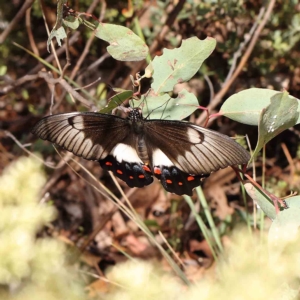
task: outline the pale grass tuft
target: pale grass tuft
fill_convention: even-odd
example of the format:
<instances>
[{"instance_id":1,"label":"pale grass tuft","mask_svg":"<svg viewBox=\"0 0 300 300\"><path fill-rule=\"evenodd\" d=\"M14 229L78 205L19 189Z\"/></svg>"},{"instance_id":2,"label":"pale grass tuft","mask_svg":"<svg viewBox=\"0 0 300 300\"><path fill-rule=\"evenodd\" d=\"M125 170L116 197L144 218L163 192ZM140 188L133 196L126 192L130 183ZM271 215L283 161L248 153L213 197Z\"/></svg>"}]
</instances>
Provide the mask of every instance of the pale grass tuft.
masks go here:
<instances>
[{"instance_id":1,"label":"pale grass tuft","mask_svg":"<svg viewBox=\"0 0 300 300\"><path fill-rule=\"evenodd\" d=\"M113 283L117 283L117 286L111 290L111 292L101 299L118 300L116 299L129 300L136 300L140 299L147 300L179 299L176 297L184 292L185 287L178 278L174 277L173 273L169 273L163 272L158 264L141 261L128 261L128 262L120 264L110 270L107 275L108 280L112 283L113 288Z\"/></svg>"},{"instance_id":2,"label":"pale grass tuft","mask_svg":"<svg viewBox=\"0 0 300 300\"><path fill-rule=\"evenodd\" d=\"M0 225L0 300L34 300L41 299L45 300L68 299L73 300L85 299L82 286L76 280L76 272L70 270L65 261L66 253L66 248L62 243L50 238L36 238L38 231L55 218L56 213L54 208L45 203L40 205L38 202L38 197L40 190L45 183L45 178L40 165L37 161L30 158L22 158L13 163L5 170L0 178L0 208L1 212Z\"/></svg>"},{"instance_id":3,"label":"pale grass tuft","mask_svg":"<svg viewBox=\"0 0 300 300\"><path fill-rule=\"evenodd\" d=\"M300 277L299 251L300 247L299 241L295 241L286 245L285 250L276 262L270 259L268 246L266 240L250 234L245 230L239 229L231 239L230 245L227 246L223 259L221 258L216 268L216 273L214 278L207 278L184 289L183 283L178 280L174 280L171 274L163 273L159 266L144 262L129 262L123 265L119 265L113 268L107 277L113 282L115 287L102 299L134 299L170 299L179 300L183 299L188 300L217 300L221 299L240 300L256 299L261 300L269 299L278 300L295 299L299 289L298 281Z\"/></svg>"},{"instance_id":4,"label":"pale grass tuft","mask_svg":"<svg viewBox=\"0 0 300 300\"><path fill-rule=\"evenodd\" d=\"M42 173L40 168L40 164L35 160L22 157L5 169L0 179L0 205L9 204L28 203L34 204L37 200L38 194L40 190L45 183L45 177Z\"/></svg>"}]
</instances>

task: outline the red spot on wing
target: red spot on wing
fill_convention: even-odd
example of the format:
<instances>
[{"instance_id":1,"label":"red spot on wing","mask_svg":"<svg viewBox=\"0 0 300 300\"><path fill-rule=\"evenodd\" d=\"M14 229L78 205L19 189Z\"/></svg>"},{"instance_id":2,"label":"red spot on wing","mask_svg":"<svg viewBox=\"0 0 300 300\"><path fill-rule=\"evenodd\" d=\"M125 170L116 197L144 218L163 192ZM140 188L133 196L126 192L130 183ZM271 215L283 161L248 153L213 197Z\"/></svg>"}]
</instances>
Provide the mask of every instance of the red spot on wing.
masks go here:
<instances>
[{"instance_id":1,"label":"red spot on wing","mask_svg":"<svg viewBox=\"0 0 300 300\"><path fill-rule=\"evenodd\" d=\"M187 181L192 181L196 178L193 176L188 176L187 179Z\"/></svg>"},{"instance_id":2,"label":"red spot on wing","mask_svg":"<svg viewBox=\"0 0 300 300\"><path fill-rule=\"evenodd\" d=\"M184 184L182 182L178 182L178 185L182 186Z\"/></svg>"},{"instance_id":3,"label":"red spot on wing","mask_svg":"<svg viewBox=\"0 0 300 300\"><path fill-rule=\"evenodd\" d=\"M143 168L146 172L151 172L151 170L147 165L143 165L142 169Z\"/></svg>"},{"instance_id":4,"label":"red spot on wing","mask_svg":"<svg viewBox=\"0 0 300 300\"><path fill-rule=\"evenodd\" d=\"M142 179L143 178L145 178L145 176L141 174L142 175L137 176Z\"/></svg>"},{"instance_id":5,"label":"red spot on wing","mask_svg":"<svg viewBox=\"0 0 300 300\"><path fill-rule=\"evenodd\" d=\"M115 171L117 172L117 173L122 175L124 173L120 170Z\"/></svg>"},{"instance_id":6,"label":"red spot on wing","mask_svg":"<svg viewBox=\"0 0 300 300\"><path fill-rule=\"evenodd\" d=\"M111 166L114 165L110 162L108 161L104 164L107 166Z\"/></svg>"},{"instance_id":7,"label":"red spot on wing","mask_svg":"<svg viewBox=\"0 0 300 300\"><path fill-rule=\"evenodd\" d=\"M172 180L168 179L167 178L166 183L171 184L172 184Z\"/></svg>"},{"instance_id":8,"label":"red spot on wing","mask_svg":"<svg viewBox=\"0 0 300 300\"><path fill-rule=\"evenodd\" d=\"M130 180L131 179L135 178L133 176L129 176Z\"/></svg>"},{"instance_id":9,"label":"red spot on wing","mask_svg":"<svg viewBox=\"0 0 300 300\"><path fill-rule=\"evenodd\" d=\"M158 175L161 175L161 170L158 168L154 168L154 173Z\"/></svg>"}]
</instances>

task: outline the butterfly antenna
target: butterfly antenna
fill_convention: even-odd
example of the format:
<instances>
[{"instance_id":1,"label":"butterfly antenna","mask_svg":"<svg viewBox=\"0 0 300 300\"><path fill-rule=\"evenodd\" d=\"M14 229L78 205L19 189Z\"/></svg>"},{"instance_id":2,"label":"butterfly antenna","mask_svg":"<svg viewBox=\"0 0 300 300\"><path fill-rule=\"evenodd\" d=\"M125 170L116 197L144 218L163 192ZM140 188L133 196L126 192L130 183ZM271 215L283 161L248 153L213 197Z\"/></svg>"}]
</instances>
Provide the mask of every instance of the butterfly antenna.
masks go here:
<instances>
[{"instance_id":1,"label":"butterfly antenna","mask_svg":"<svg viewBox=\"0 0 300 300\"><path fill-rule=\"evenodd\" d=\"M164 114L168 104L171 99L171 96L166 102L159 106L153 109L145 118L146 119L156 110L164 106L165 106L162 113L161 118L162 120L162 117ZM167 115L166 117L168 117Z\"/></svg>"},{"instance_id":2,"label":"butterfly antenna","mask_svg":"<svg viewBox=\"0 0 300 300\"><path fill-rule=\"evenodd\" d=\"M171 98L167 101L166 100L166 104L164 108L162 113L161 118L161 120L164 114L168 104Z\"/></svg>"},{"instance_id":3,"label":"butterfly antenna","mask_svg":"<svg viewBox=\"0 0 300 300\"><path fill-rule=\"evenodd\" d=\"M143 101L142 99L138 106L139 109L141 105L142 106L144 103L145 102L147 106L146 98L150 92L150 88L147 92L148 93L144 93L146 94L142 96L144 96ZM135 93L134 96L136 95Z\"/></svg>"}]
</instances>

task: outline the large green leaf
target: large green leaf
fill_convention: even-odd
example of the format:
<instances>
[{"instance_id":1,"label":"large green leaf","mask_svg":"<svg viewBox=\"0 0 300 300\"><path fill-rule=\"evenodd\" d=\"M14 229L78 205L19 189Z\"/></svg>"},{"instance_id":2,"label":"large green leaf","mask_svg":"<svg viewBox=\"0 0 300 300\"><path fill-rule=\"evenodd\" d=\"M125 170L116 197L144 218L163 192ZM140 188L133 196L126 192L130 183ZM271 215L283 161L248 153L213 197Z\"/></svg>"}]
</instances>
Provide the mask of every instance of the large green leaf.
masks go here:
<instances>
[{"instance_id":1,"label":"large green leaf","mask_svg":"<svg viewBox=\"0 0 300 300\"><path fill-rule=\"evenodd\" d=\"M153 82L151 86L155 93L159 94L160 93L172 91L176 84L188 81L199 69L206 58L211 54L215 47L216 43L215 39L209 37L204 40L199 40L196 36L183 41L181 47L174 49L164 49L162 55L155 57L152 63L152 67L154 71L153 78Z\"/></svg>"},{"instance_id":2,"label":"large green leaf","mask_svg":"<svg viewBox=\"0 0 300 300\"><path fill-rule=\"evenodd\" d=\"M143 40L132 31L125 27L117 25L104 23L99 23L95 31L95 36L106 41L110 44L107 48L107 50L111 55L115 59L122 61L139 61L145 59L148 54L149 49Z\"/></svg>"},{"instance_id":3,"label":"large green leaf","mask_svg":"<svg viewBox=\"0 0 300 300\"><path fill-rule=\"evenodd\" d=\"M195 95L185 90L183 90L179 93L177 98L171 98L168 94L158 95L152 93L142 97L142 99L138 101L133 99L133 107L141 107L144 117L148 117L148 119L181 120L185 118L194 112L198 108L199 104L197 99Z\"/></svg>"},{"instance_id":4,"label":"large green leaf","mask_svg":"<svg viewBox=\"0 0 300 300\"><path fill-rule=\"evenodd\" d=\"M220 113L225 116L238 122L250 125L258 126L260 115L263 109L267 107L270 103L271 97L281 92L278 91L270 90L268 89L252 88L240 92L233 95L226 100L220 109ZM292 96L288 97L292 99L297 99ZM298 119L296 123L300 123L300 119Z\"/></svg>"},{"instance_id":5,"label":"large green leaf","mask_svg":"<svg viewBox=\"0 0 300 300\"><path fill-rule=\"evenodd\" d=\"M298 100L294 98L289 97L288 92L278 93L271 97L271 102L266 108L262 110L259 123L258 130L258 142L254 151L252 158L255 157L265 144L277 135L283 131L295 125L299 116L298 107Z\"/></svg>"}]
</instances>

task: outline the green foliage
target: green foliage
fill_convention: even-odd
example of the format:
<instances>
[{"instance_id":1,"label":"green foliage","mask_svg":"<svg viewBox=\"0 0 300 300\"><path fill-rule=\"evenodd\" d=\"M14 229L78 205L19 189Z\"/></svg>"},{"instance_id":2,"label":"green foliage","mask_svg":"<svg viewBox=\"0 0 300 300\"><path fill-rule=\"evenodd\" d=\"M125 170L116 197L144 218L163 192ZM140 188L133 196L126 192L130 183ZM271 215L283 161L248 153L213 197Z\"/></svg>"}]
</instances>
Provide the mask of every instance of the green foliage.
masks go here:
<instances>
[{"instance_id":1,"label":"green foliage","mask_svg":"<svg viewBox=\"0 0 300 300\"><path fill-rule=\"evenodd\" d=\"M123 26L111 24L100 23L97 27L95 31L95 36L99 38L104 40L110 44L107 48L107 50L111 55L114 58L121 61L139 61L145 59L148 54L149 49L145 42L129 29Z\"/></svg>"},{"instance_id":2,"label":"green foliage","mask_svg":"<svg viewBox=\"0 0 300 300\"><path fill-rule=\"evenodd\" d=\"M163 49L163 55L155 57L152 62L153 72L153 81L151 86L155 93L160 93L173 91L173 89L176 84L185 82L191 79L198 71L205 59L209 57L216 45L216 39L207 37L205 40L201 40L196 37L193 37L186 40L183 40L181 46L176 49Z\"/></svg>"},{"instance_id":3,"label":"green foliage","mask_svg":"<svg viewBox=\"0 0 300 300\"><path fill-rule=\"evenodd\" d=\"M181 120L189 116L197 109L199 104L196 96L192 93L188 92L184 89L179 92L177 98L172 98L167 92L161 95L157 95L153 93L143 96L140 101L133 101L133 107L142 107L143 115L145 116L149 116L149 119L153 119L176 120Z\"/></svg>"},{"instance_id":4,"label":"green foliage","mask_svg":"<svg viewBox=\"0 0 300 300\"><path fill-rule=\"evenodd\" d=\"M56 212L54 208L45 204L37 202L40 190L45 183L45 178L41 170L40 164L35 160L23 157L18 160L5 169L0 179L0 207L1 211L0 226L0 300L12 300L16 299L25 300L43 299L47 300L66 299L83 299L84 294L75 272L65 262L66 248L62 243L50 238L38 238L36 237L40 229L55 218Z\"/></svg>"},{"instance_id":5,"label":"green foliage","mask_svg":"<svg viewBox=\"0 0 300 300\"><path fill-rule=\"evenodd\" d=\"M288 92L279 93L271 97L271 102L266 108L262 110L258 126L259 136L258 140L257 145L254 151L253 156L257 155L264 145L280 133L289 128L294 126L299 118L298 105L299 100L288 97Z\"/></svg>"},{"instance_id":6,"label":"green foliage","mask_svg":"<svg viewBox=\"0 0 300 300\"><path fill-rule=\"evenodd\" d=\"M197 98L194 94L182 89L176 98L170 97L169 92L172 92L175 86L179 83L187 82L196 74L203 63L212 52L216 44L215 39L209 38L202 40L195 37L183 41L180 47L173 49L163 49L163 55L154 57L153 61L146 67L145 74L141 79L144 77L153 79L150 92L143 96L140 101L133 101L135 107L142 107L144 116L150 116L151 119L161 119L181 120L192 114L198 107L199 103Z\"/></svg>"},{"instance_id":7,"label":"green foliage","mask_svg":"<svg viewBox=\"0 0 300 300\"><path fill-rule=\"evenodd\" d=\"M245 90L233 95L226 100L220 109L220 113L234 120L250 125L258 125L258 131L259 133L257 145L253 153L251 161L257 155L264 145L280 133L289 128L299 123L299 99L292 96L289 96L287 92L280 93L282 92L272 90L252 88Z\"/></svg>"},{"instance_id":8,"label":"green foliage","mask_svg":"<svg viewBox=\"0 0 300 300\"><path fill-rule=\"evenodd\" d=\"M252 88L244 90L232 95L225 101L220 110L221 114L231 119L245 124L257 126L259 122L262 111L270 105L272 97L276 95L284 95L278 91L274 90L257 88ZM299 99L297 99L290 94L286 101L297 100L297 104L293 104L295 105L294 111L299 111L298 102L299 104ZM285 100L281 100L283 106ZM300 119L299 118L296 123L300 123Z\"/></svg>"}]
</instances>

